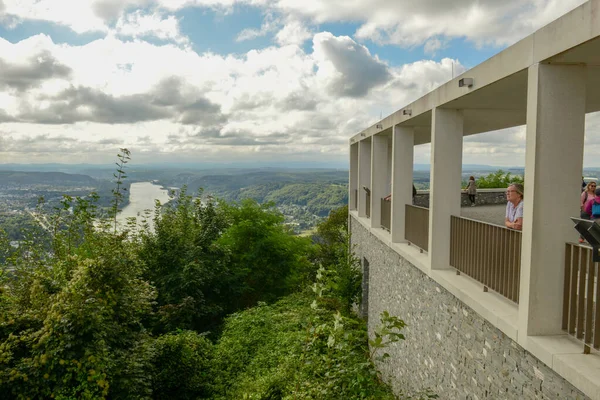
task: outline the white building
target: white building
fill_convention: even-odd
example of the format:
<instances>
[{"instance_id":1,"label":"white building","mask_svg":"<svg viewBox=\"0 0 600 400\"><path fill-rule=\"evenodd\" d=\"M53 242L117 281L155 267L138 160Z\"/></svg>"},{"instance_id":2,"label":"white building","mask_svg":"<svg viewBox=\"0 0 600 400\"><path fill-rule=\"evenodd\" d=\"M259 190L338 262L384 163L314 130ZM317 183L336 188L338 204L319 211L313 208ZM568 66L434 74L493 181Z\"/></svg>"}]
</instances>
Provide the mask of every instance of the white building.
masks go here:
<instances>
[{"instance_id":1,"label":"white building","mask_svg":"<svg viewBox=\"0 0 600 400\"><path fill-rule=\"evenodd\" d=\"M591 262L591 249L576 244L578 236L569 217L579 215L586 113L600 111L600 0L591 0L477 66L350 138L350 222L353 240L365 269L365 312L369 317L370 331L377 323L378 311L386 309L407 320L408 326L421 333L420 342L411 344L410 332L389 366L380 366L393 382L428 385L452 398L471 398L513 398L499 395L504 388L516 386L512 369L502 380L501 363L485 363L489 356L507 359L505 346L513 347L523 361L532 355L540 365L522 369L524 398L577 398L583 393L591 399L600 399L600 322L598 264ZM526 149L523 233L459 217L463 137L526 124ZM451 311L438 314L436 309L417 318L412 311L423 302L435 302L438 295L442 304L464 309L457 324L462 325L473 313L492 328L484 332L509 339L509 345L501 340L497 347L485 339L478 352L483 359L460 366L460 352L471 345L455 325L457 354L437 354L436 334L424 339L438 322L455 319ZM413 146L431 142L431 194L429 210L412 206ZM487 378L468 378L473 365L487 365L494 373ZM424 285L416 292L405 283L409 276ZM425 360L412 374L405 362ZM389 182L393 183L391 204L381 201L388 193ZM552 396L546 388L553 381Z\"/></svg>"}]
</instances>

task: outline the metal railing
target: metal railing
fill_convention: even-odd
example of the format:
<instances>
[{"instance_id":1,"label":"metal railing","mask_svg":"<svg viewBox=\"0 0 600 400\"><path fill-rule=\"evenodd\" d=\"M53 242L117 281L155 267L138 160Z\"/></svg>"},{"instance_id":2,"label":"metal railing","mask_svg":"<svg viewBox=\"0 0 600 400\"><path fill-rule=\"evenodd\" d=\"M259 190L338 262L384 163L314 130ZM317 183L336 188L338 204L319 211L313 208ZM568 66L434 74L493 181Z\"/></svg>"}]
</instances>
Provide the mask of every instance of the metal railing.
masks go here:
<instances>
[{"instance_id":1,"label":"metal railing","mask_svg":"<svg viewBox=\"0 0 600 400\"><path fill-rule=\"evenodd\" d=\"M354 189L352 193L353 202L352 207L351 209L356 210L358 209L358 190L356 189Z\"/></svg>"},{"instance_id":2,"label":"metal railing","mask_svg":"<svg viewBox=\"0 0 600 400\"><path fill-rule=\"evenodd\" d=\"M366 197L365 195L366 201L366 217L369 218L370 218L371 208L371 195L370 190L365 189L366 191Z\"/></svg>"},{"instance_id":3,"label":"metal railing","mask_svg":"<svg viewBox=\"0 0 600 400\"><path fill-rule=\"evenodd\" d=\"M429 209L407 204L405 206L405 238L409 243L415 245L424 251L428 251L429 221Z\"/></svg>"},{"instance_id":4,"label":"metal railing","mask_svg":"<svg viewBox=\"0 0 600 400\"><path fill-rule=\"evenodd\" d=\"M386 200L382 198L381 201L381 226L389 231L390 231L391 227L391 202L390 200Z\"/></svg>"},{"instance_id":5,"label":"metal railing","mask_svg":"<svg viewBox=\"0 0 600 400\"><path fill-rule=\"evenodd\" d=\"M562 329L584 342L584 354L590 354L590 346L600 351L600 310L597 305L600 300L600 281L598 277L598 263L592 262L592 249L572 243L566 243L564 281Z\"/></svg>"},{"instance_id":6,"label":"metal railing","mask_svg":"<svg viewBox=\"0 0 600 400\"><path fill-rule=\"evenodd\" d=\"M500 226L460 217L451 216L450 261L450 265L459 271L482 283L486 292L489 288L518 304L519 298L520 265L522 232L513 230Z\"/></svg>"}]
</instances>

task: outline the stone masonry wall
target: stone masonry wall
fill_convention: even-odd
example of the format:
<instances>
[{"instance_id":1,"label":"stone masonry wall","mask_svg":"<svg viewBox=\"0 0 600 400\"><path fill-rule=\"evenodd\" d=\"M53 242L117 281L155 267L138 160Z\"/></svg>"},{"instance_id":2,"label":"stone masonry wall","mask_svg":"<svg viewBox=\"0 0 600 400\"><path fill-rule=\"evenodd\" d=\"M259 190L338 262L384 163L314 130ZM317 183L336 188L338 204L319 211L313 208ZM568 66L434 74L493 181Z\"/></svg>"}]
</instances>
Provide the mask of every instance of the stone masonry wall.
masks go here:
<instances>
[{"instance_id":1,"label":"stone masonry wall","mask_svg":"<svg viewBox=\"0 0 600 400\"><path fill-rule=\"evenodd\" d=\"M365 258L369 264L368 301L364 307L368 315L369 335L379 323L379 314L385 310L403 319L407 325L405 332L406 339L392 346L386 351L392 356L378 366L386 381L391 384L396 393L410 393L430 387L442 399L586 399L585 395L516 343L379 240L352 217L350 217L353 249L361 261Z\"/></svg>"},{"instance_id":2,"label":"stone masonry wall","mask_svg":"<svg viewBox=\"0 0 600 400\"><path fill-rule=\"evenodd\" d=\"M476 200L476 204L479 205L502 204L506 204L506 197L505 193L506 189L481 189L477 191ZM419 190L414 200L414 205L427 208L429 205L429 197L430 195L428 190ZM470 201L466 193L461 193L461 206L465 207L470 205Z\"/></svg>"}]
</instances>

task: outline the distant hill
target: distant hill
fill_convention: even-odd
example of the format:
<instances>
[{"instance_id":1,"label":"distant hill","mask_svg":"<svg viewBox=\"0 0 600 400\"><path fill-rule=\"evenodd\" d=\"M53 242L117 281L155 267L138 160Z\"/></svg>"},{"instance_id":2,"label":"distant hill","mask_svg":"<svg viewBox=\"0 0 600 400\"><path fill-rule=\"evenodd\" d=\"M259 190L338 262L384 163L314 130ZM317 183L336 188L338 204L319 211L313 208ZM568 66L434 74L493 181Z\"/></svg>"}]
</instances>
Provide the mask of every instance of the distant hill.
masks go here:
<instances>
[{"instance_id":1,"label":"distant hill","mask_svg":"<svg viewBox=\"0 0 600 400\"><path fill-rule=\"evenodd\" d=\"M25 184L29 185L34 184L59 185L66 185L71 186L75 185L82 186L93 186L97 185L97 181L93 178L87 175L77 174L69 174L61 172L42 172L20 171L0 171L0 185L5 184L3 185Z\"/></svg>"},{"instance_id":2,"label":"distant hill","mask_svg":"<svg viewBox=\"0 0 600 400\"><path fill-rule=\"evenodd\" d=\"M338 170L322 170L318 169L310 170L274 170L264 169L250 172L236 171L235 173L225 174L205 175L191 181L188 184L189 191L196 191L200 188L204 188L207 191L226 197L239 197L235 192L243 190L247 190L255 186L261 186L255 190L262 193L279 189L285 185L295 183L309 183L314 184L319 183L342 184L347 185L348 179L348 171ZM186 173L186 178L191 178Z\"/></svg>"}]
</instances>

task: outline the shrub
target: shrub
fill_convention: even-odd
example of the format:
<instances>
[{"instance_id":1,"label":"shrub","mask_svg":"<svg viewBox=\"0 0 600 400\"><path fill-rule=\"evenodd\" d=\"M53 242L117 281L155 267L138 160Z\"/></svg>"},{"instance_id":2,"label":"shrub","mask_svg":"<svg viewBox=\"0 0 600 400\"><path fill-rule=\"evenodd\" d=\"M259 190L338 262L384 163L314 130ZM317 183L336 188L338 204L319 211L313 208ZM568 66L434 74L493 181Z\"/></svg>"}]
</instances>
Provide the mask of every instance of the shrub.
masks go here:
<instances>
[{"instance_id":1,"label":"shrub","mask_svg":"<svg viewBox=\"0 0 600 400\"><path fill-rule=\"evenodd\" d=\"M344 316L335 309L335 302L322 303L323 307L314 306L314 295L306 292L288 296L273 305L262 305L227 318L223 334L215 349L216 382L213 394L215 399L338 399L394 399L389 388L380 382L372 363L368 361L368 352L366 326L363 321L348 315Z\"/></svg>"},{"instance_id":2,"label":"shrub","mask_svg":"<svg viewBox=\"0 0 600 400\"><path fill-rule=\"evenodd\" d=\"M509 172L506 172L501 169L493 173L491 173L484 177L479 177L476 182L477 182L477 187L481 189L484 188L504 188L508 187L511 183L518 183L523 184L524 180L522 176L517 175L513 175ZM463 186L466 186L466 183L463 183Z\"/></svg>"},{"instance_id":3,"label":"shrub","mask_svg":"<svg viewBox=\"0 0 600 400\"><path fill-rule=\"evenodd\" d=\"M180 399L185 400L189 399L206 398L209 393L210 383L212 376L210 369L212 360L212 345L209 340L193 331L179 331L158 337L153 343L152 370L152 381L153 399Z\"/></svg>"}]
</instances>

